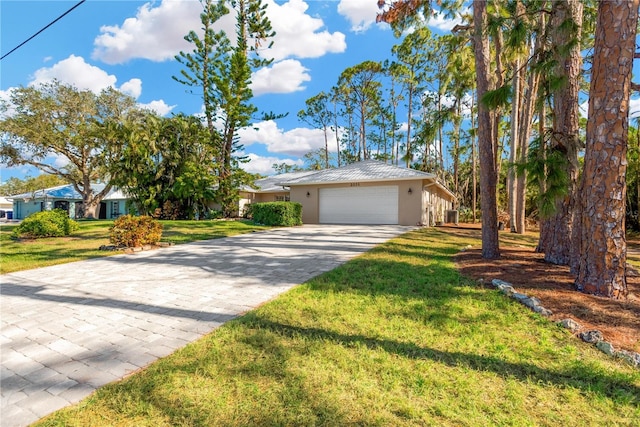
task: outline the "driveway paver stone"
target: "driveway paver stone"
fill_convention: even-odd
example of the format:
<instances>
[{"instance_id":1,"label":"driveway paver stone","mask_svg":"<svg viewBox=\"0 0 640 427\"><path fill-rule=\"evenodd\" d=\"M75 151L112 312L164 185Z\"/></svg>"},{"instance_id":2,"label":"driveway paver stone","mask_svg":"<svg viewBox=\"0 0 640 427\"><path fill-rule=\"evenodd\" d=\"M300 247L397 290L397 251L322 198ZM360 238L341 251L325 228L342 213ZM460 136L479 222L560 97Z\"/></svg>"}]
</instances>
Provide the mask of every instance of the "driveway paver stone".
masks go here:
<instances>
[{"instance_id":1,"label":"driveway paver stone","mask_svg":"<svg viewBox=\"0 0 640 427\"><path fill-rule=\"evenodd\" d=\"M275 229L220 239L202 241L150 251L119 255L13 273L0 276L0 424L4 427L25 426L56 410L81 400L103 385L118 380L210 332L226 322L323 272L330 270L376 245L412 229L400 226L311 225L299 227Z\"/></svg>"}]
</instances>

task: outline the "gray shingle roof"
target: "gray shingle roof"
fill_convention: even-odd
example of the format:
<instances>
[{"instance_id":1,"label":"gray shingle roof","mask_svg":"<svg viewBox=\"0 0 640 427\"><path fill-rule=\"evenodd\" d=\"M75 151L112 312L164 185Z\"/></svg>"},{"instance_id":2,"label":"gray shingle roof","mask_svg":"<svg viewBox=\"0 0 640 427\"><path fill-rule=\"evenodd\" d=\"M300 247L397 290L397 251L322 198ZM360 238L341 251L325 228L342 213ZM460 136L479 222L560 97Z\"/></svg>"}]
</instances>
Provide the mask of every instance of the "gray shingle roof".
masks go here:
<instances>
[{"instance_id":1,"label":"gray shingle roof","mask_svg":"<svg viewBox=\"0 0 640 427\"><path fill-rule=\"evenodd\" d=\"M435 180L436 176L433 174L407 168L403 168L387 164L383 162L374 160L359 161L339 168L323 170L294 179L281 180L281 184L289 186L315 184L338 183L360 181L403 180L416 179L431 179Z\"/></svg>"},{"instance_id":2,"label":"gray shingle roof","mask_svg":"<svg viewBox=\"0 0 640 427\"><path fill-rule=\"evenodd\" d=\"M318 172L316 171L301 171L297 172L293 172L276 175L256 180L254 186L244 188L241 190L253 192L257 191L260 192L280 192L284 191L282 182L297 179Z\"/></svg>"}]
</instances>

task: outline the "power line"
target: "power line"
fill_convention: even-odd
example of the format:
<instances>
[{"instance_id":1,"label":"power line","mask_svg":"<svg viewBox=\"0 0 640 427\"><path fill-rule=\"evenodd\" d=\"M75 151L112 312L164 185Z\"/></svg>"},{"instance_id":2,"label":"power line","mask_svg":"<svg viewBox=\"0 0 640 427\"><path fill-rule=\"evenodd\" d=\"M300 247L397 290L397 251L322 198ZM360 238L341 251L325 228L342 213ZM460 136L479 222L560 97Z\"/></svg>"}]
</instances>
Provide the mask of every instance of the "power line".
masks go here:
<instances>
[{"instance_id":1,"label":"power line","mask_svg":"<svg viewBox=\"0 0 640 427\"><path fill-rule=\"evenodd\" d=\"M51 26L68 14L87 0L81 0L76 4L61 15L34 34L7 53L0 57L0 61L18 49L37 36Z\"/></svg>"}]
</instances>

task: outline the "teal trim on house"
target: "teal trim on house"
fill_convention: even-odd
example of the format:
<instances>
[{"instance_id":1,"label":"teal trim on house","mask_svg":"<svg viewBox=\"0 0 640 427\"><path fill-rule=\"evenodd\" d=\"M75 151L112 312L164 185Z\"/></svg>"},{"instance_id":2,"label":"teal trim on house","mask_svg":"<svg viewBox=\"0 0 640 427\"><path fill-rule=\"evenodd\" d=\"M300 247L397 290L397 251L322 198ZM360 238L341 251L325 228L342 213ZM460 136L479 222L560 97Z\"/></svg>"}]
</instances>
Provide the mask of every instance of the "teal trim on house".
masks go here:
<instances>
[{"instance_id":1,"label":"teal trim on house","mask_svg":"<svg viewBox=\"0 0 640 427\"><path fill-rule=\"evenodd\" d=\"M33 193L25 193L8 197L7 198L13 201L13 215L14 219L23 219L34 213L47 210L58 209L64 210L68 213L70 218L74 219L82 217L82 197L72 184L34 191ZM98 215L99 219L114 219L127 213L127 201L130 199L120 189L113 188L105 197L102 201ZM92 188L95 193L102 191L106 185L102 184L92 184Z\"/></svg>"}]
</instances>

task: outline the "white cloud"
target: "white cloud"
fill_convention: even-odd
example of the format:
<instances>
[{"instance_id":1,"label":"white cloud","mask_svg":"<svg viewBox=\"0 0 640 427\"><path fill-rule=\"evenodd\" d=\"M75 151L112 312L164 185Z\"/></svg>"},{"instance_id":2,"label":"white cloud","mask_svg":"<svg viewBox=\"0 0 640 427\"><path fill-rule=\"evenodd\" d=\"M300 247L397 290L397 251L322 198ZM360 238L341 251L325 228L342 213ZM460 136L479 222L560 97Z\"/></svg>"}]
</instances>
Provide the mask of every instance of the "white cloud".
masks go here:
<instances>
[{"instance_id":1,"label":"white cloud","mask_svg":"<svg viewBox=\"0 0 640 427\"><path fill-rule=\"evenodd\" d=\"M95 93L99 93L100 91L109 87L116 87L117 78L113 75L109 75L103 70L98 67L88 64L82 57L72 56L55 64L49 68L41 68L35 72L35 76L29 85L35 85L48 82L56 79L64 83L72 85L81 90L89 90ZM122 92L131 96L136 99L139 98L142 92L142 81L137 78L133 78L122 84L118 89ZM139 103L140 107L152 110L163 116L168 114L175 106L166 104L165 100L155 100L145 104ZM9 90L5 91L0 91L0 100L4 99L8 101Z\"/></svg>"},{"instance_id":2,"label":"white cloud","mask_svg":"<svg viewBox=\"0 0 640 427\"><path fill-rule=\"evenodd\" d=\"M580 104L579 107L579 113L582 118L587 118L588 116L588 100L586 100Z\"/></svg>"},{"instance_id":3,"label":"white cloud","mask_svg":"<svg viewBox=\"0 0 640 427\"><path fill-rule=\"evenodd\" d=\"M136 16L125 20L121 25L102 26L100 35L94 40L94 49L92 57L109 64L120 64L136 58L141 58L156 61L170 60L181 51L190 51L193 47L183 39L192 29L201 34L200 14L202 10L201 4L193 0L164 0L155 8L152 3L146 3L138 9ZM309 58L319 57L329 53L340 53L346 50L345 35L339 32L331 33L324 28L324 22L305 13L309 5L302 0L291 0L283 4L278 4L272 0L267 0L267 12L275 32L273 47L260 53L266 57L279 61L288 57ZM215 28L226 32L231 40L235 43L235 20L233 14L228 14L216 23Z\"/></svg>"},{"instance_id":4,"label":"white cloud","mask_svg":"<svg viewBox=\"0 0 640 427\"><path fill-rule=\"evenodd\" d=\"M238 132L241 143L245 146L249 146L253 144L263 144L267 146L268 152L300 157L309 152L325 146L324 139L324 133L321 129L296 128L285 132L277 126L276 122L271 120L258 123L252 127L242 129ZM329 136L329 147L330 151L336 151L336 142L335 137L332 132Z\"/></svg>"},{"instance_id":5,"label":"white cloud","mask_svg":"<svg viewBox=\"0 0 640 427\"><path fill-rule=\"evenodd\" d=\"M459 16L453 19L445 17L443 13L439 12L435 12L430 18L427 23L429 27L445 32L450 32L455 26L463 23L463 20Z\"/></svg>"},{"instance_id":6,"label":"white cloud","mask_svg":"<svg viewBox=\"0 0 640 427\"><path fill-rule=\"evenodd\" d=\"M630 100L629 111L629 117L631 118L635 118L640 117L640 98L634 98L636 99L631 98Z\"/></svg>"},{"instance_id":7,"label":"white cloud","mask_svg":"<svg viewBox=\"0 0 640 427\"><path fill-rule=\"evenodd\" d=\"M256 96L267 93L289 93L303 90L306 88L301 83L312 80L307 70L298 60L288 59L274 64L268 68L262 68L253 74L251 87L254 95Z\"/></svg>"},{"instance_id":8,"label":"white cloud","mask_svg":"<svg viewBox=\"0 0 640 427\"><path fill-rule=\"evenodd\" d=\"M351 30L357 32L364 32L374 23L379 10L376 2L371 0L341 0L338 5L337 10L342 15L351 23Z\"/></svg>"},{"instance_id":9,"label":"white cloud","mask_svg":"<svg viewBox=\"0 0 640 427\"><path fill-rule=\"evenodd\" d=\"M11 87L6 90L0 90L0 105L3 105L3 108L7 107L5 111L0 113L0 120L9 117L13 116L16 112L15 105L10 102L11 93L16 87Z\"/></svg>"},{"instance_id":10,"label":"white cloud","mask_svg":"<svg viewBox=\"0 0 640 427\"><path fill-rule=\"evenodd\" d=\"M317 58L329 53L343 53L346 49L345 35L340 32L331 33L325 29L322 19L312 17L304 12L308 9L307 3L302 0L291 0L286 3L279 5L272 1L265 2L268 4L267 12L275 32L273 47L264 52L264 56L278 61L288 57L309 58Z\"/></svg>"},{"instance_id":11,"label":"white cloud","mask_svg":"<svg viewBox=\"0 0 640 427\"><path fill-rule=\"evenodd\" d=\"M139 8L135 17L126 19L121 25L104 26L100 29L102 33L94 41L95 48L91 56L109 64L120 64L135 58L142 58L154 61L162 61L171 59L182 50L189 49L189 44L184 40L184 36L190 31L202 27L198 16L202 10L201 2L195 1L163 0L159 7L153 7L153 3L146 3Z\"/></svg>"},{"instance_id":12,"label":"white cloud","mask_svg":"<svg viewBox=\"0 0 640 427\"><path fill-rule=\"evenodd\" d=\"M161 116L165 116L174 109L176 105L167 105L164 100L155 100L145 104L141 103L138 104L138 107L148 109L154 111Z\"/></svg>"},{"instance_id":13,"label":"white cloud","mask_svg":"<svg viewBox=\"0 0 640 427\"><path fill-rule=\"evenodd\" d=\"M250 160L248 163L244 163L240 166L246 171L252 173L258 173L262 175L273 175L275 171L273 169L272 165L275 164L285 163L288 165L303 166L304 162L300 159L295 159L297 160L287 158L283 159L273 156L264 157L250 152L247 156Z\"/></svg>"},{"instance_id":14,"label":"white cloud","mask_svg":"<svg viewBox=\"0 0 640 427\"><path fill-rule=\"evenodd\" d=\"M124 93L129 95L136 99L139 97L142 91L142 82L139 78L134 78L126 82L121 85L119 90Z\"/></svg>"},{"instance_id":15,"label":"white cloud","mask_svg":"<svg viewBox=\"0 0 640 427\"><path fill-rule=\"evenodd\" d=\"M108 87L114 87L117 79L114 75L110 75L102 69L85 62L84 58L70 54L68 58L61 61L48 68L41 68L34 73L34 76L29 85L37 85L43 83L49 82L55 79L67 84L73 85L81 90L88 90L97 93Z\"/></svg>"}]
</instances>

